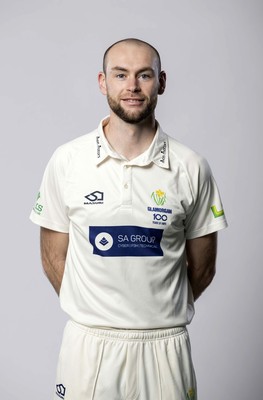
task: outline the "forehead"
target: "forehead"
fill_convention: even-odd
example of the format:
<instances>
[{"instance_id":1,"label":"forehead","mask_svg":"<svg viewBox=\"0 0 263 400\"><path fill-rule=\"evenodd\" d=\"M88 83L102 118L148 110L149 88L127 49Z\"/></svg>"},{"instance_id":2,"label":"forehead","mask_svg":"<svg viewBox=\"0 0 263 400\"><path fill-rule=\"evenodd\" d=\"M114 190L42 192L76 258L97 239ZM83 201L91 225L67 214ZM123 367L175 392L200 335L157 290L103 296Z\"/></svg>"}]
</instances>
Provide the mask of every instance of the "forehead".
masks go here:
<instances>
[{"instance_id":1,"label":"forehead","mask_svg":"<svg viewBox=\"0 0 263 400\"><path fill-rule=\"evenodd\" d=\"M119 43L110 49L107 55L106 60L107 69L111 69L117 66L120 66L126 69L144 68L149 67L153 69L158 68L158 58L156 54L153 49L145 44L130 43L122 42L124 43Z\"/></svg>"}]
</instances>

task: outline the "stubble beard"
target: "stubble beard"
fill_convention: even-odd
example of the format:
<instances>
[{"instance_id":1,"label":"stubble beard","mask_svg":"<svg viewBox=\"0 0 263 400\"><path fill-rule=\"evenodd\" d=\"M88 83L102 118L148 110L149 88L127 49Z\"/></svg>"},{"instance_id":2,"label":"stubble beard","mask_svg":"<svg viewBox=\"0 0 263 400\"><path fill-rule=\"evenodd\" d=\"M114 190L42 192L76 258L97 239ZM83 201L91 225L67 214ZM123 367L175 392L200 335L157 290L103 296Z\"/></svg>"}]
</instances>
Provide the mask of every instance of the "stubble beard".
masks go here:
<instances>
[{"instance_id":1,"label":"stubble beard","mask_svg":"<svg viewBox=\"0 0 263 400\"><path fill-rule=\"evenodd\" d=\"M155 96L149 101L144 109L140 111L133 111L129 112L124 109L119 102L114 99L108 94L107 93L107 98L109 106L111 109L119 118L127 123L132 124L138 124L142 122L152 115L153 115L155 109L157 104L157 95Z\"/></svg>"}]
</instances>

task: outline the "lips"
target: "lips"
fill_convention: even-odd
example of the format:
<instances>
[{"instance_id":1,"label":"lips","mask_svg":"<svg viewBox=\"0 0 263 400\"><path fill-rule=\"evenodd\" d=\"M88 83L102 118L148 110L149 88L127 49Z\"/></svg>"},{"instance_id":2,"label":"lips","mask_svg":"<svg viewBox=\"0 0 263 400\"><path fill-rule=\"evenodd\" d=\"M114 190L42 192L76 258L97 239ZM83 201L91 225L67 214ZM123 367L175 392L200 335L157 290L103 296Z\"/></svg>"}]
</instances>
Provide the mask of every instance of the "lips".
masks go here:
<instances>
[{"instance_id":1,"label":"lips","mask_svg":"<svg viewBox=\"0 0 263 400\"><path fill-rule=\"evenodd\" d=\"M121 100L128 104L135 105L143 104L141 103L145 100L144 99L138 98L126 98Z\"/></svg>"}]
</instances>

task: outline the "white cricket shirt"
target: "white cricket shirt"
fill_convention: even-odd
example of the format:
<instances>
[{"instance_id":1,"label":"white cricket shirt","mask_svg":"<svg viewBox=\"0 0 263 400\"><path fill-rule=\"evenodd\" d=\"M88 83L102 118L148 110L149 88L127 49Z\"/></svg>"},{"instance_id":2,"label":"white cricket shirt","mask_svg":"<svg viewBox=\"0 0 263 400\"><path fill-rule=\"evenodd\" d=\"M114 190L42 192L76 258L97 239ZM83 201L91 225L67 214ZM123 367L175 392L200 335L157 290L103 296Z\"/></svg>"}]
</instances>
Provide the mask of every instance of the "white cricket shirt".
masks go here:
<instances>
[{"instance_id":1,"label":"white cricket shirt","mask_svg":"<svg viewBox=\"0 0 263 400\"><path fill-rule=\"evenodd\" d=\"M60 295L61 307L75 321L90 326L135 329L149 329L182 326L189 324L194 314L193 296L188 282L185 252L185 239L193 239L219 230L227 226L218 190L210 169L206 161L202 157L167 135L158 127L155 137L149 149L135 159L129 161L112 150L104 135L103 128L106 119L92 132L63 145L56 150L46 168L38 197L30 217L34 223L52 230L69 233L69 245Z\"/></svg>"}]
</instances>

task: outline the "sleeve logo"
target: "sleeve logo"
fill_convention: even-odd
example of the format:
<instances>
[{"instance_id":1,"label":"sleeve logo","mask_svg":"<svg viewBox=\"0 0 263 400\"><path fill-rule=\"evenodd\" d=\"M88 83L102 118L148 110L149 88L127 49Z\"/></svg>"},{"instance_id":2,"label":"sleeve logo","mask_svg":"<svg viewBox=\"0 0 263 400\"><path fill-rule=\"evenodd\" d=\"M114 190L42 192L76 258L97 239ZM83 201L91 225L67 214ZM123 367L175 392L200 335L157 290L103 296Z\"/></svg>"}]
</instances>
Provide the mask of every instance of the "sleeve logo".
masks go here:
<instances>
[{"instance_id":1,"label":"sleeve logo","mask_svg":"<svg viewBox=\"0 0 263 400\"><path fill-rule=\"evenodd\" d=\"M34 208L33 207L34 212L38 214L39 216L42 212L43 210L43 206L44 205L40 204L40 191L37 196L36 202Z\"/></svg>"},{"instance_id":2,"label":"sleeve logo","mask_svg":"<svg viewBox=\"0 0 263 400\"><path fill-rule=\"evenodd\" d=\"M224 210L222 209L223 210L218 210L216 206L214 204L211 208L212 211L215 218L217 218L223 216L224 216Z\"/></svg>"}]
</instances>

